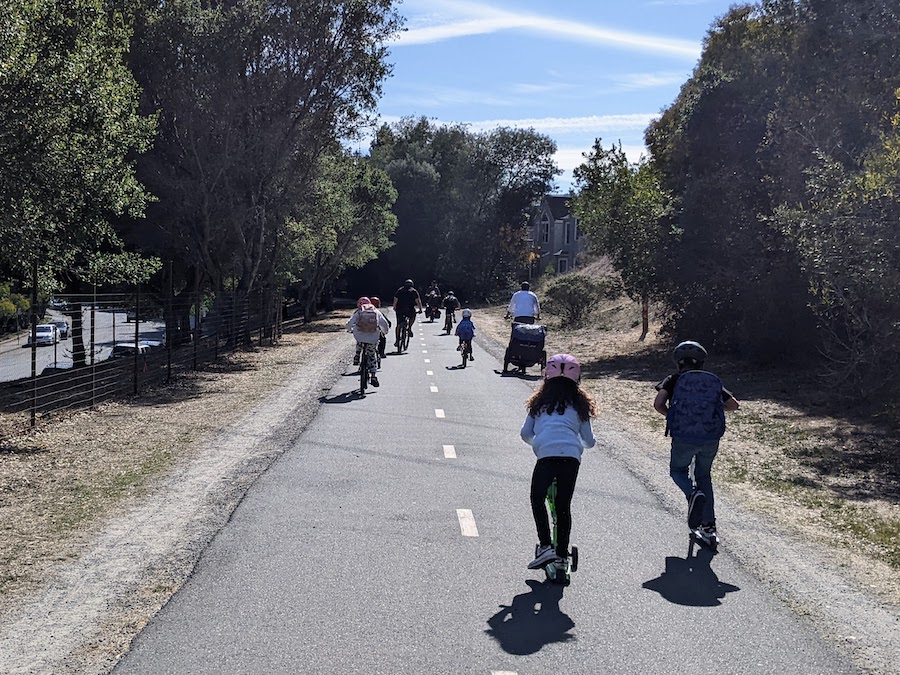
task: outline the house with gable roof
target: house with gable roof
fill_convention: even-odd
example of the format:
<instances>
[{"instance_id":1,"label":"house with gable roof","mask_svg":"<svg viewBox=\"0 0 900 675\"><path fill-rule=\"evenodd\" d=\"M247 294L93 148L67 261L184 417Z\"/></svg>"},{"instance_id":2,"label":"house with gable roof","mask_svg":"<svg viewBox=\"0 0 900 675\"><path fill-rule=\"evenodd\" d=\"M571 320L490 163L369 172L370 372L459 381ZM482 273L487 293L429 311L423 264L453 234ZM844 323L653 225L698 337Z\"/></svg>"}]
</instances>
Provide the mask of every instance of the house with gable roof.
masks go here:
<instances>
[{"instance_id":1,"label":"house with gable roof","mask_svg":"<svg viewBox=\"0 0 900 675\"><path fill-rule=\"evenodd\" d=\"M538 204L533 205L530 217L527 241L531 246L532 264L529 276L538 276L549 268L553 269L556 273L564 273L575 268L581 254L587 251L589 243L583 232L579 231L577 218L570 212L569 204L572 194L565 195L545 195Z\"/></svg>"}]
</instances>

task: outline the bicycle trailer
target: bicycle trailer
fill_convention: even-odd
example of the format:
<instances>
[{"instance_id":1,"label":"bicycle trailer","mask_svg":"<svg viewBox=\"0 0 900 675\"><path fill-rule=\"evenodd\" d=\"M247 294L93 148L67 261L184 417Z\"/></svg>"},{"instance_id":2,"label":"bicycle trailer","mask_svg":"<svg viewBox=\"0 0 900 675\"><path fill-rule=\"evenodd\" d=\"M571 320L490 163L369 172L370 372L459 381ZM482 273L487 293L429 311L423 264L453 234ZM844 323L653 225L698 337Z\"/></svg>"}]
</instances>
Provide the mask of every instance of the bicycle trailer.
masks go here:
<instances>
[{"instance_id":1,"label":"bicycle trailer","mask_svg":"<svg viewBox=\"0 0 900 675\"><path fill-rule=\"evenodd\" d=\"M543 325L534 324L513 323L510 340L504 358L503 372L507 372L510 365L516 366L522 373L527 368L539 364L542 371L546 365L545 336L547 331Z\"/></svg>"}]
</instances>

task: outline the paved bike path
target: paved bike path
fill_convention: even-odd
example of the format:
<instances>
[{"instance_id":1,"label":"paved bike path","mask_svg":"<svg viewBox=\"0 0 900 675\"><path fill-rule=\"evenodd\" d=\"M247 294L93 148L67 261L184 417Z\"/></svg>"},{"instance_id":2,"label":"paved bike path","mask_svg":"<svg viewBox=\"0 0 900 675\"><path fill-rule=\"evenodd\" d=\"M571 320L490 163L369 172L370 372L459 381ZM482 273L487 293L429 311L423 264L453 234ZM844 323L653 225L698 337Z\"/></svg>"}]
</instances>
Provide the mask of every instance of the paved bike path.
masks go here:
<instances>
[{"instance_id":1,"label":"paved bike path","mask_svg":"<svg viewBox=\"0 0 900 675\"><path fill-rule=\"evenodd\" d=\"M447 368L459 362L455 338L441 336L438 324L419 324L407 354L387 357L379 374L382 386L361 399L350 393L359 385L350 365L298 442L253 485L231 520L207 550L191 578L137 638L115 673L547 673L666 673L686 669L693 673L852 673L847 663L726 553L686 561L687 543L682 518L670 514L627 470L604 454L601 419L599 447L586 451L575 495L573 541L581 551L581 567L568 588L542 583L542 573L525 570L536 540L527 496L533 455L518 438L529 382L497 374L502 365L476 345L476 361L464 370Z\"/></svg>"}]
</instances>

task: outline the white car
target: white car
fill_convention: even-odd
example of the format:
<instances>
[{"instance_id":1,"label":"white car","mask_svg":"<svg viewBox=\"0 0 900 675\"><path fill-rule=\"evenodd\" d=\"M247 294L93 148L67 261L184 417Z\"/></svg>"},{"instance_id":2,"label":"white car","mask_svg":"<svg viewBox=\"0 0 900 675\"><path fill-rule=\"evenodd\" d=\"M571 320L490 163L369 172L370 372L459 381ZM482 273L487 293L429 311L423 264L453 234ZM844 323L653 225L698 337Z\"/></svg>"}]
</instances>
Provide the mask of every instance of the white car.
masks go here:
<instances>
[{"instance_id":1,"label":"white car","mask_svg":"<svg viewBox=\"0 0 900 675\"><path fill-rule=\"evenodd\" d=\"M59 329L53 324L41 324L36 326L35 341L35 345L52 345L59 342ZM32 346L32 334L29 332L27 346Z\"/></svg>"}]
</instances>

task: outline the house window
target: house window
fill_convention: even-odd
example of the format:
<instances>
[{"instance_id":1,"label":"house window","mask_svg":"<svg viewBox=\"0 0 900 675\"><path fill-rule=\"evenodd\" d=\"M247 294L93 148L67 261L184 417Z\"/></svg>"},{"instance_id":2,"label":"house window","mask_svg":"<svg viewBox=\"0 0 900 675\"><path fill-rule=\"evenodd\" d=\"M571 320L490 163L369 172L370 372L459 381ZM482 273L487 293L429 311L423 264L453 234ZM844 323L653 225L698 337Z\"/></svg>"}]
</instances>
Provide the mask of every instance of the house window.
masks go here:
<instances>
[{"instance_id":1,"label":"house window","mask_svg":"<svg viewBox=\"0 0 900 675\"><path fill-rule=\"evenodd\" d=\"M557 262L557 271L560 273L565 273L568 269L568 258L559 258Z\"/></svg>"},{"instance_id":2,"label":"house window","mask_svg":"<svg viewBox=\"0 0 900 675\"><path fill-rule=\"evenodd\" d=\"M550 221L548 217L544 215L541 221L541 241L545 243L550 242Z\"/></svg>"},{"instance_id":3,"label":"house window","mask_svg":"<svg viewBox=\"0 0 900 675\"><path fill-rule=\"evenodd\" d=\"M570 223L566 223L565 228L564 244L568 245L571 243L571 238L572 226Z\"/></svg>"}]
</instances>

